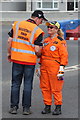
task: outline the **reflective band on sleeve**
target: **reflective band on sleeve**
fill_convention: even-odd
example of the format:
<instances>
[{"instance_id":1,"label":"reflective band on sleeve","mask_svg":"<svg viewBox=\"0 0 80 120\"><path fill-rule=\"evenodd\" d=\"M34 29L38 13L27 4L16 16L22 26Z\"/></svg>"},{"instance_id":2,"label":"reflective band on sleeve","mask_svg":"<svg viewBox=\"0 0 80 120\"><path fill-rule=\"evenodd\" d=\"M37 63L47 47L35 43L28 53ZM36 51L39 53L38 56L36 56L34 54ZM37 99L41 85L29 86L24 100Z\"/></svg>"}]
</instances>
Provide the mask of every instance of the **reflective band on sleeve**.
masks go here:
<instances>
[{"instance_id":1,"label":"reflective band on sleeve","mask_svg":"<svg viewBox=\"0 0 80 120\"><path fill-rule=\"evenodd\" d=\"M27 53L35 55L35 52L31 51L18 49L14 48L11 48L11 50L16 52Z\"/></svg>"},{"instance_id":2,"label":"reflective band on sleeve","mask_svg":"<svg viewBox=\"0 0 80 120\"><path fill-rule=\"evenodd\" d=\"M37 25L32 32L31 38L30 39L30 43L32 43L34 36L34 35L36 31L39 27Z\"/></svg>"},{"instance_id":3,"label":"reflective band on sleeve","mask_svg":"<svg viewBox=\"0 0 80 120\"><path fill-rule=\"evenodd\" d=\"M28 45L32 45L30 46L34 47L34 44L29 43L31 42L24 41L19 39L13 38L13 41L26 44Z\"/></svg>"}]
</instances>

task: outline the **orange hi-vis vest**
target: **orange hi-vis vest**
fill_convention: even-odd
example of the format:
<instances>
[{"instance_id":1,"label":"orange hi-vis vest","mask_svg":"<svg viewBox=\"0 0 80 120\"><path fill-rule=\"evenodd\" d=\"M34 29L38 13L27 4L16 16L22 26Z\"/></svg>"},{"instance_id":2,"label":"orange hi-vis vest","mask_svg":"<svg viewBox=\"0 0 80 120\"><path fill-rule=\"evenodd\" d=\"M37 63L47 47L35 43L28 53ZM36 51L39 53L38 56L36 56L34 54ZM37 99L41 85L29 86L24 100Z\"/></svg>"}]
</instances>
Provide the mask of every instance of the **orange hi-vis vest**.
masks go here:
<instances>
[{"instance_id":1,"label":"orange hi-vis vest","mask_svg":"<svg viewBox=\"0 0 80 120\"><path fill-rule=\"evenodd\" d=\"M11 59L14 60L25 62L36 63L37 55L36 57L34 46L35 48L34 42L38 36L42 33L44 33L37 25L27 21L22 21L20 22L16 21L15 23L14 21L13 30L13 38L11 48Z\"/></svg>"}]
</instances>

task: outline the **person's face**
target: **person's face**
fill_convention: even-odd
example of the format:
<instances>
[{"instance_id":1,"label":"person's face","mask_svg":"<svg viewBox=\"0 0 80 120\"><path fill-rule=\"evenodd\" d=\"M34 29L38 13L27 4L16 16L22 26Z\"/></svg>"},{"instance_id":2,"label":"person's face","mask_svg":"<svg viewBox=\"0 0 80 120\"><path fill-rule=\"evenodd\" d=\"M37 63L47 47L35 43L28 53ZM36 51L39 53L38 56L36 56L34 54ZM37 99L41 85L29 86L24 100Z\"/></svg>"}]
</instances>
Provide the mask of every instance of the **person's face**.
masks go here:
<instances>
[{"instance_id":1,"label":"person's face","mask_svg":"<svg viewBox=\"0 0 80 120\"><path fill-rule=\"evenodd\" d=\"M58 29L55 25L49 25L48 27L47 25L48 33L48 34L53 35L57 33Z\"/></svg>"},{"instance_id":2,"label":"person's face","mask_svg":"<svg viewBox=\"0 0 80 120\"><path fill-rule=\"evenodd\" d=\"M43 18L37 18L36 24L38 24L36 25L42 24L43 20Z\"/></svg>"}]
</instances>

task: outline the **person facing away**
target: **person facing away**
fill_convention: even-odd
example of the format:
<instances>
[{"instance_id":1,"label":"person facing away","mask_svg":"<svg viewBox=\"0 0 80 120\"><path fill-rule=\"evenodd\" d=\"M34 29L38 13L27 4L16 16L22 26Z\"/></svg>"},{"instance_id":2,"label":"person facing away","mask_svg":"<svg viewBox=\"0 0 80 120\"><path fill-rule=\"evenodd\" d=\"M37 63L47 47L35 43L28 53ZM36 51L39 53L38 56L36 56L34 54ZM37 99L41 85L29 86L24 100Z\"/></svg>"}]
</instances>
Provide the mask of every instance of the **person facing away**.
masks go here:
<instances>
[{"instance_id":1,"label":"person facing away","mask_svg":"<svg viewBox=\"0 0 80 120\"><path fill-rule=\"evenodd\" d=\"M17 111L19 107L20 90L21 82L22 84L22 79L24 76L24 80L23 85L24 85L23 90L22 101L23 111L23 115L26 115L31 114L30 108L31 106L31 97L32 93L33 79L35 67L37 57L39 50L39 48L42 44L43 34L44 34L43 30L38 27L39 24L42 24L42 20L46 21L48 20L44 17L44 13L43 12L39 10L35 10L32 14L30 19L22 21L18 21L14 22L13 26L11 30L8 34L9 35L8 42L8 52L7 56L9 61L13 63L12 66L12 80L11 89L10 108L9 113L13 114L17 114Z\"/></svg>"},{"instance_id":2,"label":"person facing away","mask_svg":"<svg viewBox=\"0 0 80 120\"><path fill-rule=\"evenodd\" d=\"M63 33L61 29L60 28L60 24L56 21L51 21L46 22L46 24L49 36L43 41L43 46L41 54L40 63L41 64L40 67L40 87L42 92L44 104L45 104L45 107L41 113L44 114L46 114L51 113L52 98L52 94L54 97L54 101L55 109L53 110L52 115L57 115L61 114L62 97L62 90L64 82L64 77L63 79L64 72L64 68L68 63L68 54L66 42L63 38Z\"/></svg>"}]
</instances>

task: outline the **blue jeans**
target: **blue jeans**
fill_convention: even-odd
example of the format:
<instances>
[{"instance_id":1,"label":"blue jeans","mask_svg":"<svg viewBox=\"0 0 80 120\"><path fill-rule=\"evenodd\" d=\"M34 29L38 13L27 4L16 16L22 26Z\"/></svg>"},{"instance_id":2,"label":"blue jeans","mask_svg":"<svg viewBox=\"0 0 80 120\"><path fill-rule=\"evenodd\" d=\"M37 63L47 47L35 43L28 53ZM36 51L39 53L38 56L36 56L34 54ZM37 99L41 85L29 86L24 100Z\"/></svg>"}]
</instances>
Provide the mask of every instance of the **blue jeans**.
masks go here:
<instances>
[{"instance_id":1,"label":"blue jeans","mask_svg":"<svg viewBox=\"0 0 80 120\"><path fill-rule=\"evenodd\" d=\"M12 69L12 79L11 94L11 107L17 106L18 109L19 105L19 101L20 93L20 88L22 81L23 76L24 78L23 84L24 84L22 99L22 106L25 107L30 107L31 105L31 95L33 83L33 79L35 67L35 65L25 65L14 63L13 62Z\"/></svg>"}]
</instances>

